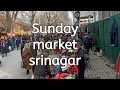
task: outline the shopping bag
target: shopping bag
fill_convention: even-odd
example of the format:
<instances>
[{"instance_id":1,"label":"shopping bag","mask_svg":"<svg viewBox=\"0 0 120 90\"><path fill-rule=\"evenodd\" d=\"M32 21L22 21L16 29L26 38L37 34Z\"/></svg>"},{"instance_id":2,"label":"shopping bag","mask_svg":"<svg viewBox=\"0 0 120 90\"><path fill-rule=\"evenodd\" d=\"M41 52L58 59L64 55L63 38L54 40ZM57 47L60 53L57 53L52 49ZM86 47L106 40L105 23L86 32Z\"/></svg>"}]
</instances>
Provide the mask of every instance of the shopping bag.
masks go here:
<instances>
[{"instance_id":1,"label":"shopping bag","mask_svg":"<svg viewBox=\"0 0 120 90\"><path fill-rule=\"evenodd\" d=\"M24 68L24 65L22 60L21 63L21 68Z\"/></svg>"},{"instance_id":2,"label":"shopping bag","mask_svg":"<svg viewBox=\"0 0 120 90\"><path fill-rule=\"evenodd\" d=\"M12 49L10 45L9 48L10 52Z\"/></svg>"}]
</instances>

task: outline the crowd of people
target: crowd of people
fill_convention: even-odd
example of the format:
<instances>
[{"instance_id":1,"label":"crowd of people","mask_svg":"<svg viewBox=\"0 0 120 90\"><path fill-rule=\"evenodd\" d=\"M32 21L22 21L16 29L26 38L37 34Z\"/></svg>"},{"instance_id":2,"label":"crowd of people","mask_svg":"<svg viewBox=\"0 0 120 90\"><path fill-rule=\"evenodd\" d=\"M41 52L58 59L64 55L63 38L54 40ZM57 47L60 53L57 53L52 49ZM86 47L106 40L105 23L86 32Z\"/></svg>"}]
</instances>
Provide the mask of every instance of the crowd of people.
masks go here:
<instances>
[{"instance_id":1,"label":"crowd of people","mask_svg":"<svg viewBox=\"0 0 120 90\"><path fill-rule=\"evenodd\" d=\"M6 57L8 54L9 53L17 49L18 50L21 48L22 40L28 40L29 37L30 39L30 35L17 35L10 37L12 36L5 35L3 39L1 36L0 41L0 54L1 58L4 57ZM1 62L1 61L0 60L0 62Z\"/></svg>"},{"instance_id":2,"label":"crowd of people","mask_svg":"<svg viewBox=\"0 0 120 90\"><path fill-rule=\"evenodd\" d=\"M7 56L7 53L11 53L9 52L12 51L16 49L17 47L17 51L18 50L21 43L21 38L18 36L8 37L7 35L7 37L3 39L1 37L0 40L0 55L1 53L2 57Z\"/></svg>"},{"instance_id":3,"label":"crowd of people","mask_svg":"<svg viewBox=\"0 0 120 90\"><path fill-rule=\"evenodd\" d=\"M52 50L44 49L43 50L41 45L40 47L41 47L38 51L37 44L35 49L33 49L33 43L34 41L45 42L49 41L54 42L59 40L57 39L62 39L60 40L65 42L69 41L71 42L76 38L71 37L71 35L67 34L49 34L42 36L44 35L35 34L37 35L31 35L30 38L25 39L27 40L22 39L21 50L21 55L23 64L23 68L27 69L26 70L27 75L28 74L31 73L28 71L32 70L32 74L30 78L33 79L63 79L67 78L72 79L84 79L85 66L86 66L85 62L85 58L84 54L88 54L89 53L89 49L92 48L91 43L92 45L91 40L88 35L85 34L82 39L81 41L81 38L76 39L77 43L76 45L78 49L76 50L73 49L73 46L71 50L64 49L60 50L59 51L58 44L56 44L56 48ZM44 58L49 56L50 54L54 54L52 53L60 55L59 56L59 58L64 57L68 58L73 57L73 58L80 57L81 57L81 60L80 60L78 65L67 65L67 67L63 69L62 67L61 69L61 65L42 65L39 63L41 63L39 59L38 63L40 64L31 66L29 64L29 59L32 57L36 58L36 57L40 58L42 54ZM86 43L86 40L89 39L89 42ZM48 61L47 63L49 63Z\"/></svg>"},{"instance_id":4,"label":"crowd of people","mask_svg":"<svg viewBox=\"0 0 120 90\"><path fill-rule=\"evenodd\" d=\"M33 34L31 35L27 34L25 35L17 35L10 38L11 37L9 37L5 39L0 39L0 52L2 56L2 57L7 56L7 54L16 49L19 50L20 48L21 52L21 55L23 67L24 68L26 69L26 73L29 74L30 74L30 70L32 70L32 74L30 78L33 79L68 79L83 79L85 78L84 75L86 63L85 62L85 58L84 54L88 54L90 47L92 50L92 40L86 33L82 38L78 36L78 39L75 38L77 37L71 37L71 35L69 34L46 34L48 35ZM37 57L41 57L42 54L44 59L46 56L47 58L50 54L54 54L58 54L59 58L60 58L64 57L69 59L70 58L76 58L81 57L81 60L79 60L79 64L77 65L67 65L67 67L63 69L62 67L61 69L61 65L41 65L40 63L41 63L40 61L38 62L39 64L31 66L29 63L30 63L29 59L32 57L36 58ZM39 51L36 44L35 49L33 49L33 43L34 41L45 42L49 41L54 42L58 41L58 39L61 39L61 41L68 42L68 41L71 42L74 40L76 40L77 43L76 46L78 49L76 50L72 47L73 48L69 50L65 49L60 50L58 44L56 44L56 48L52 50L44 49L43 50L41 45ZM49 63L48 61L47 63Z\"/></svg>"}]
</instances>

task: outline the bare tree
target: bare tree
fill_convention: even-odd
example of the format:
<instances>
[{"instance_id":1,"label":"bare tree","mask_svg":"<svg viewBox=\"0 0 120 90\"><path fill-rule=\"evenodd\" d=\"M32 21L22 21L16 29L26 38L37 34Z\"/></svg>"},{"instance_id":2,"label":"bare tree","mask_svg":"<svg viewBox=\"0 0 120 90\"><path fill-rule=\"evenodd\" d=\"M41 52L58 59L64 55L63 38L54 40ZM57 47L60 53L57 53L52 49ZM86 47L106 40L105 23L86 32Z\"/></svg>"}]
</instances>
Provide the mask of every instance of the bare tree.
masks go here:
<instances>
[{"instance_id":1,"label":"bare tree","mask_svg":"<svg viewBox=\"0 0 120 90\"><path fill-rule=\"evenodd\" d=\"M11 29L14 30L14 26L16 18L17 18L18 12L19 11L13 11L12 14L12 21L11 25L12 23L11 27L12 25Z\"/></svg>"},{"instance_id":2,"label":"bare tree","mask_svg":"<svg viewBox=\"0 0 120 90\"><path fill-rule=\"evenodd\" d=\"M18 11L6 11L6 28L7 32L10 32L14 30L14 24L18 14Z\"/></svg>"},{"instance_id":3,"label":"bare tree","mask_svg":"<svg viewBox=\"0 0 120 90\"><path fill-rule=\"evenodd\" d=\"M32 28L32 26L34 22L36 14L36 11L26 11L24 12L27 17L28 18L31 25L31 30Z\"/></svg>"},{"instance_id":4,"label":"bare tree","mask_svg":"<svg viewBox=\"0 0 120 90\"><path fill-rule=\"evenodd\" d=\"M0 11L0 27L3 28L4 28L6 24L6 21L5 18L6 20L5 15L6 17L5 11Z\"/></svg>"}]
</instances>

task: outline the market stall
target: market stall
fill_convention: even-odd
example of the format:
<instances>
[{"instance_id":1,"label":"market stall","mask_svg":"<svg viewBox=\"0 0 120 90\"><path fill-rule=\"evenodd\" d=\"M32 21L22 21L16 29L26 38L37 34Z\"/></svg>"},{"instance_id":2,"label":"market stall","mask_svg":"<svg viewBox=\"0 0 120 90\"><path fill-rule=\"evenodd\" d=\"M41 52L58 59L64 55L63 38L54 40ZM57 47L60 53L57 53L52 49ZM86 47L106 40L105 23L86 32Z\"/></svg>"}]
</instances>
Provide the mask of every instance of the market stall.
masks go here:
<instances>
[{"instance_id":1,"label":"market stall","mask_svg":"<svg viewBox=\"0 0 120 90\"><path fill-rule=\"evenodd\" d=\"M7 37L5 29L2 27L0 27L0 38L5 39Z\"/></svg>"}]
</instances>

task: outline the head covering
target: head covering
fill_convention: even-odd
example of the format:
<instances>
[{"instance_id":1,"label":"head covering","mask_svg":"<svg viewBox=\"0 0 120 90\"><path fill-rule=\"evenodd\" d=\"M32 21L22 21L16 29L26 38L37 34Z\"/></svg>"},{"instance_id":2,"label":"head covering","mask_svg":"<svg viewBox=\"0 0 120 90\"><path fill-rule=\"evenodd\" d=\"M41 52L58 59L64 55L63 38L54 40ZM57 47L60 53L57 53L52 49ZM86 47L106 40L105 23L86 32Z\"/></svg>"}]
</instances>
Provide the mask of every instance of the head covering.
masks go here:
<instances>
[{"instance_id":1,"label":"head covering","mask_svg":"<svg viewBox=\"0 0 120 90\"><path fill-rule=\"evenodd\" d=\"M29 43L25 43L23 50L23 51L28 48L29 48Z\"/></svg>"}]
</instances>

